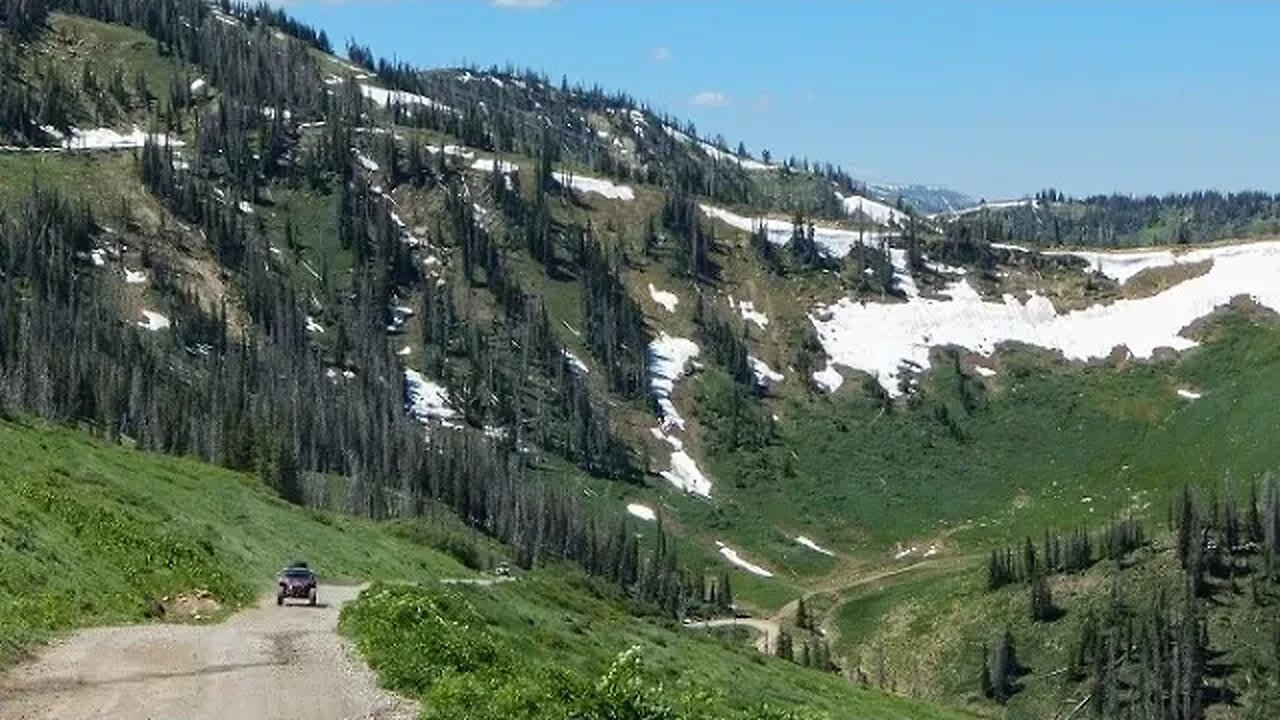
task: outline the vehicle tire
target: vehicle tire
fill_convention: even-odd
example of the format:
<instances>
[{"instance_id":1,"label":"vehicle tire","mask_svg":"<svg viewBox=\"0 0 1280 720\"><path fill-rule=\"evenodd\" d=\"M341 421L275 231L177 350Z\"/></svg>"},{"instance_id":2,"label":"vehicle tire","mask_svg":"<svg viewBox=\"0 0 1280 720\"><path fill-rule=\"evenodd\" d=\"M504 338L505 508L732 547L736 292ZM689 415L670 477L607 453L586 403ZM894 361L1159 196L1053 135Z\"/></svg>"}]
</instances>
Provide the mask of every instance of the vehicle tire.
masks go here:
<instances>
[{"instance_id":1,"label":"vehicle tire","mask_svg":"<svg viewBox=\"0 0 1280 720\"><path fill-rule=\"evenodd\" d=\"M313 588L309 594L309 604L313 607L317 605L317 590Z\"/></svg>"},{"instance_id":2,"label":"vehicle tire","mask_svg":"<svg viewBox=\"0 0 1280 720\"><path fill-rule=\"evenodd\" d=\"M277 597L277 605L281 607L284 603L284 598L283 594L278 594Z\"/></svg>"}]
</instances>

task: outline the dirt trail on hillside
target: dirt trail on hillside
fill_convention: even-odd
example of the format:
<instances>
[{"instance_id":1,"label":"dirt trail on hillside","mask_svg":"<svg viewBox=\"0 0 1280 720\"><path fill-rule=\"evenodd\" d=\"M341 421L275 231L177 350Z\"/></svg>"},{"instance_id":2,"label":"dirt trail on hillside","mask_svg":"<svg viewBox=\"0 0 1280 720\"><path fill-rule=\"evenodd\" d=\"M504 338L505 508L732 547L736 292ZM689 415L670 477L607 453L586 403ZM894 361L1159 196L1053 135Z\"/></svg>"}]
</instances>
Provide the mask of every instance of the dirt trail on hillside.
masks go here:
<instances>
[{"instance_id":1,"label":"dirt trail on hillside","mask_svg":"<svg viewBox=\"0 0 1280 720\"><path fill-rule=\"evenodd\" d=\"M871 571L837 576L820 583L810 590L814 593L839 593L916 571L958 566L970 560L968 556L950 556L921 560L902 566L875 569ZM776 651L778 638L784 623L795 619L798 609L798 599L787 603L771 616L766 618L728 618L687 622L684 626L690 629L707 629L721 627L743 627L753 630L757 633L754 643L755 648L762 653L772 654ZM838 639L838 629L833 617L843 603L837 602L818 623L829 642L834 645Z\"/></svg>"},{"instance_id":2,"label":"dirt trail on hillside","mask_svg":"<svg viewBox=\"0 0 1280 720\"><path fill-rule=\"evenodd\" d=\"M7 720L64 720L70 718L94 718L104 720L265 720L306 718L310 720L411 720L417 715L417 705L379 690L374 676L336 631L340 605L356 598L361 587L320 586L320 606L276 606L274 595L220 624L204 626L158 624L85 630L49 647L34 660L0 678L0 718Z\"/></svg>"},{"instance_id":3,"label":"dirt trail on hillside","mask_svg":"<svg viewBox=\"0 0 1280 720\"><path fill-rule=\"evenodd\" d=\"M686 623L687 628L700 630L724 627L741 627L754 630L757 634L754 644L756 650L768 654L773 654L776 650L780 626L777 620L752 618L724 618L710 620L694 621Z\"/></svg>"}]
</instances>

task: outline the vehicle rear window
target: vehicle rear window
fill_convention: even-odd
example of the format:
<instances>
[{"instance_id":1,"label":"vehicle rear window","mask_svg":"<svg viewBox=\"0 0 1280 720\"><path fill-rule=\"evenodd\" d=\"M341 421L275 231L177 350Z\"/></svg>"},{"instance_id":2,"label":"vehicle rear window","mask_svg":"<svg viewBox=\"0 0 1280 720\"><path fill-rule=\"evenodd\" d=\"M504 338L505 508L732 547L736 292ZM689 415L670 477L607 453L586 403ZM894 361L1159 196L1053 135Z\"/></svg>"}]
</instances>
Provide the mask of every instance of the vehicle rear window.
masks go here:
<instances>
[{"instance_id":1,"label":"vehicle rear window","mask_svg":"<svg viewBox=\"0 0 1280 720\"><path fill-rule=\"evenodd\" d=\"M311 571L304 569L290 569L285 571L284 576L291 578L308 578L312 577Z\"/></svg>"}]
</instances>

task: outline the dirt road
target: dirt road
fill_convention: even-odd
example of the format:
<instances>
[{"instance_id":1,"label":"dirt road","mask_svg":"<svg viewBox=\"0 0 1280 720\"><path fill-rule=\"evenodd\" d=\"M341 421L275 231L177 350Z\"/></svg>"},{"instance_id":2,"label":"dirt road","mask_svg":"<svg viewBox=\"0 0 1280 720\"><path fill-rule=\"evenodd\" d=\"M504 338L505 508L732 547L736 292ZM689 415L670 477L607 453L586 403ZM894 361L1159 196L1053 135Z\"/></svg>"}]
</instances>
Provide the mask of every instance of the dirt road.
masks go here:
<instances>
[{"instance_id":1,"label":"dirt road","mask_svg":"<svg viewBox=\"0 0 1280 720\"><path fill-rule=\"evenodd\" d=\"M85 630L44 650L37 659L0 678L0 718L7 720L64 720L74 718L113 720L261 720L306 718L310 720L411 720L417 713L416 705L380 690L373 675L336 631L340 605L358 596L358 587L320 586L320 607L294 606L276 608L274 596L220 624L203 626L159 624Z\"/></svg>"},{"instance_id":2,"label":"dirt road","mask_svg":"<svg viewBox=\"0 0 1280 720\"><path fill-rule=\"evenodd\" d=\"M798 608L798 600L792 600L768 618L728 618L688 622L684 626L691 629L707 629L719 627L746 627L758 633L753 644L761 653L772 654L777 650L777 641L784 622L795 618ZM869 572L840 577L821 583L811 590L816 593L838 593L919 570L941 567L965 561L956 557L928 559L897 567L882 568ZM837 602L830 609L827 617L818 622L829 642L834 644L838 636L838 629L834 621L834 615L842 603Z\"/></svg>"},{"instance_id":3,"label":"dirt road","mask_svg":"<svg viewBox=\"0 0 1280 720\"><path fill-rule=\"evenodd\" d=\"M689 622L685 626L692 629L708 629L724 627L741 627L751 629L757 633L754 646L761 653L772 654L776 651L780 625L776 619L736 618L727 618Z\"/></svg>"}]
</instances>

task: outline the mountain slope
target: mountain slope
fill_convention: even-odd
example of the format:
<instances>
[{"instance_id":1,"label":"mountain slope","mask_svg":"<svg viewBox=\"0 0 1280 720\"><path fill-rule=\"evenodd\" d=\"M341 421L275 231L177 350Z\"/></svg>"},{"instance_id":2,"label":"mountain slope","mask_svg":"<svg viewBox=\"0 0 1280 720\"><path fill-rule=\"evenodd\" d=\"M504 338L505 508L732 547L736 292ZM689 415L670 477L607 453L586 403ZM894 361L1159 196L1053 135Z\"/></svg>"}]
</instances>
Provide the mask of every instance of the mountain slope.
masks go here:
<instances>
[{"instance_id":1,"label":"mountain slope","mask_svg":"<svg viewBox=\"0 0 1280 720\"><path fill-rule=\"evenodd\" d=\"M405 633L428 633L430 627L404 624L404 614L389 603L388 592L406 597L452 597L467 590L448 590L438 580L473 575L462 562L492 564L496 548L448 519L378 524L284 504L255 479L189 460L168 458L98 443L74 431L28 422L0 421L5 503L0 510L0 658L8 666L35 643L77 626L154 621L158 612L169 622L208 622L260 597L281 565L304 557L327 582L377 578L397 583L360 600L346 623L387 683L404 691L409 677L384 665L393 661L413 670L421 667L403 658ZM752 654L654 617L638 618L626 612L624 598L563 568L549 568L520 579L509 593L501 587L473 591L490 630L460 627L454 640L480 649L493 628L526 644L529 618L542 618L540 646L560 648L538 668L526 668L529 687L561 666L602 673L611 658L635 644L661 649L661 679L681 678L678 697L716 714L767 703L779 708L821 707L839 718L885 717L944 718L964 716L853 687L833 676L772 662L762 666ZM731 693L729 684L746 681L757 689L749 698ZM653 684L645 687L657 703L676 699ZM589 626L591 643L573 649ZM497 668L474 668L475 681ZM211 631L226 636L241 623ZM433 697L447 702L449 694L442 688ZM401 641L387 643L387 631L396 633Z\"/></svg>"},{"instance_id":2,"label":"mountain slope","mask_svg":"<svg viewBox=\"0 0 1280 720\"><path fill-rule=\"evenodd\" d=\"M0 196L6 204L0 309L5 331L0 375L12 406L158 452L188 454L259 476L290 501L381 518L450 510L467 525L503 543L516 564L562 576L566 562L643 608L679 619L750 610L782 623L801 646L821 654L835 641L838 669L855 680L876 673L867 633L834 631L898 619L919 594L917 623L954 616L928 599L976 573L991 547L1128 513L1151 521L1186 484L1211 489L1227 471L1251 481L1277 463L1268 441L1277 256L1270 242L1120 253L1088 247L1034 251L1040 244L1126 245L1179 240L1171 220L1189 212L1187 242L1269 230L1270 199L1247 196L1069 202L1057 197L926 217L898 199L919 189L862 186L836 169L751 159L615 92L557 86L534 74L501 69L418 69L379 63L362 47L335 58L320 35L273 12L168 0L161 5L188 24L160 22L139 3L56 2L100 20L60 13L12 42L30 49L4 77L63 99L53 106L16 103L6 117ZM997 702L967 694L969 647L926 666L951 685L913 676L910 691L1000 713ZM131 49L113 56L133 84L96 95L79 46ZM859 602L871 582L902 589L879 602ZM954 617L954 625L991 630L1001 617ZM1041 710L1076 690L1057 686L1036 700ZM894 634L907 665L916 634Z\"/></svg>"},{"instance_id":3,"label":"mountain slope","mask_svg":"<svg viewBox=\"0 0 1280 720\"><path fill-rule=\"evenodd\" d=\"M0 659L13 663L27 644L73 627L144 620L166 605L173 616L182 619L184 600L196 601L199 591L210 593L202 613L214 616L256 600L270 585L277 570L295 559L307 559L322 577L333 580L422 578L467 575L470 571L455 559L427 544L434 541L446 549L456 536L458 549L477 544L476 557L485 550L459 526L442 523L414 531L293 507L252 478L193 461L152 455L93 442L76 432L34 422L7 420L0 423L5 502L0 511L0 578Z\"/></svg>"}]
</instances>

